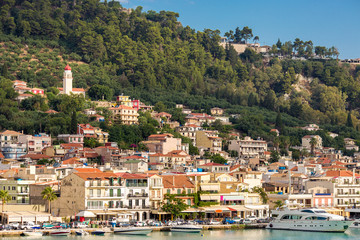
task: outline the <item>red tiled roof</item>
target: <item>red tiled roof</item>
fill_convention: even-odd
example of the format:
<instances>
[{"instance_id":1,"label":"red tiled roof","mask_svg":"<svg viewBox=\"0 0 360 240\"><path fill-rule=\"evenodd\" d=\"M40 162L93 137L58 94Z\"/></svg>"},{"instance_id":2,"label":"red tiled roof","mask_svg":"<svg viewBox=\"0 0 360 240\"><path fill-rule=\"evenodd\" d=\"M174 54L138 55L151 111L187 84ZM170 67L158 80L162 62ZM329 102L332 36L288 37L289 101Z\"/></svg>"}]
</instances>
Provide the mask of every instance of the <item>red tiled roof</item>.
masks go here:
<instances>
[{"instance_id":1,"label":"red tiled roof","mask_svg":"<svg viewBox=\"0 0 360 240\"><path fill-rule=\"evenodd\" d=\"M138 174L122 173L116 173L115 172L116 176L126 179L147 179L148 176L145 174Z\"/></svg>"},{"instance_id":2,"label":"red tiled roof","mask_svg":"<svg viewBox=\"0 0 360 240\"><path fill-rule=\"evenodd\" d=\"M330 177L351 177L353 176L353 172L344 170L329 170L325 172L325 176ZM360 177L360 175L355 173L355 177Z\"/></svg>"},{"instance_id":3,"label":"red tiled roof","mask_svg":"<svg viewBox=\"0 0 360 240\"><path fill-rule=\"evenodd\" d=\"M96 168L74 168L75 171L79 173L103 173L102 171Z\"/></svg>"},{"instance_id":4,"label":"red tiled roof","mask_svg":"<svg viewBox=\"0 0 360 240\"><path fill-rule=\"evenodd\" d=\"M4 156L0 151L0 159L3 159L4 157Z\"/></svg>"},{"instance_id":5,"label":"red tiled roof","mask_svg":"<svg viewBox=\"0 0 360 240\"><path fill-rule=\"evenodd\" d=\"M117 175L113 173L104 172L98 173L100 172L76 172L78 173L73 173L78 176L84 180L93 179L98 179L105 180L109 178L115 178L119 177Z\"/></svg>"},{"instance_id":6,"label":"red tiled roof","mask_svg":"<svg viewBox=\"0 0 360 240\"><path fill-rule=\"evenodd\" d=\"M68 159L63 161L62 164L66 165L69 164L81 164L83 163L79 161L79 158L75 157Z\"/></svg>"},{"instance_id":7,"label":"red tiled roof","mask_svg":"<svg viewBox=\"0 0 360 240\"><path fill-rule=\"evenodd\" d=\"M164 188L192 188L196 187L194 185L189 179L186 175L163 175L161 176L163 179L163 184Z\"/></svg>"},{"instance_id":8,"label":"red tiled roof","mask_svg":"<svg viewBox=\"0 0 360 240\"><path fill-rule=\"evenodd\" d=\"M26 154L20 157L21 158L29 158L33 160L47 159L51 158L50 156L43 154Z\"/></svg>"},{"instance_id":9,"label":"red tiled roof","mask_svg":"<svg viewBox=\"0 0 360 240\"><path fill-rule=\"evenodd\" d=\"M207 163L200 166L200 167L203 166L228 166L226 165L212 162L209 163Z\"/></svg>"}]
</instances>

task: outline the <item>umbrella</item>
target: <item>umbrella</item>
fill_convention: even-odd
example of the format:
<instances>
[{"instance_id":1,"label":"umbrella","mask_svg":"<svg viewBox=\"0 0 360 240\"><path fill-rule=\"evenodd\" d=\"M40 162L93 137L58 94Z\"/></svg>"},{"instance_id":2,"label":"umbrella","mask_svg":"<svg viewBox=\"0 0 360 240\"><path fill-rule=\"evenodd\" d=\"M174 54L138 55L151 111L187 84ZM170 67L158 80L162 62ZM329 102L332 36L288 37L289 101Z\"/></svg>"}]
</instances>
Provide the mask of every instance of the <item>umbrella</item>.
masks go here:
<instances>
[{"instance_id":1,"label":"umbrella","mask_svg":"<svg viewBox=\"0 0 360 240\"><path fill-rule=\"evenodd\" d=\"M88 217L86 218L96 217L96 216L93 212L87 211L83 211L79 212L76 216L79 217Z\"/></svg>"}]
</instances>

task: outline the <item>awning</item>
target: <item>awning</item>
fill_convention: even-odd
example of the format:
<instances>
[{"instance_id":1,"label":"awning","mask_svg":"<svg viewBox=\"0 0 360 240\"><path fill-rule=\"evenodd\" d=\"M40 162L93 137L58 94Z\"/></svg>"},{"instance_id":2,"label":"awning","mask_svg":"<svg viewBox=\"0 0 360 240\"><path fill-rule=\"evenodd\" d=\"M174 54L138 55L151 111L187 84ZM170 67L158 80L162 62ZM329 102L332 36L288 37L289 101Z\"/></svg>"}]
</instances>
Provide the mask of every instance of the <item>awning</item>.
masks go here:
<instances>
[{"instance_id":1,"label":"awning","mask_svg":"<svg viewBox=\"0 0 360 240\"><path fill-rule=\"evenodd\" d=\"M220 186L218 184L216 185L201 185L200 187L202 191L218 191L220 190Z\"/></svg>"},{"instance_id":2,"label":"awning","mask_svg":"<svg viewBox=\"0 0 360 240\"><path fill-rule=\"evenodd\" d=\"M225 206L213 206L211 207L204 207L204 211L207 212L211 213L212 212L221 213L226 212L230 212L229 208Z\"/></svg>"},{"instance_id":3,"label":"awning","mask_svg":"<svg viewBox=\"0 0 360 240\"><path fill-rule=\"evenodd\" d=\"M269 205L245 205L245 207L251 210L264 210L269 209Z\"/></svg>"},{"instance_id":4,"label":"awning","mask_svg":"<svg viewBox=\"0 0 360 240\"><path fill-rule=\"evenodd\" d=\"M204 201L208 200L207 201L211 200L220 201L220 196L218 195L200 195L200 199L203 201L206 200Z\"/></svg>"},{"instance_id":5,"label":"awning","mask_svg":"<svg viewBox=\"0 0 360 240\"><path fill-rule=\"evenodd\" d=\"M182 213L196 212L202 212L205 210L202 208L189 208L187 209L181 212L184 212Z\"/></svg>"},{"instance_id":6,"label":"awning","mask_svg":"<svg viewBox=\"0 0 360 240\"><path fill-rule=\"evenodd\" d=\"M96 216L93 212L89 211L82 211L77 214L76 215L76 216L81 217L87 217L91 218L92 217L96 217Z\"/></svg>"}]
</instances>

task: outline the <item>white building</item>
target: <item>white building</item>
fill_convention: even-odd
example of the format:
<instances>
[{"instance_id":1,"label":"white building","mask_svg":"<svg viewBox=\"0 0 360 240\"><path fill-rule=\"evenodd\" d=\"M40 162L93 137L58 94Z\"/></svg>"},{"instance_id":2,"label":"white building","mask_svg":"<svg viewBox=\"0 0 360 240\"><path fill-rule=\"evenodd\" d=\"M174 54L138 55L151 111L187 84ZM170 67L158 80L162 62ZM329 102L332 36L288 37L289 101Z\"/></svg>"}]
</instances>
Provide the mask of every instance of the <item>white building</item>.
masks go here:
<instances>
[{"instance_id":1,"label":"white building","mask_svg":"<svg viewBox=\"0 0 360 240\"><path fill-rule=\"evenodd\" d=\"M43 149L43 148L50 147L51 145L51 136L48 135L44 133L40 133L33 136L31 135L20 135L19 138L19 142L27 145L27 152L30 153L41 153Z\"/></svg>"},{"instance_id":2,"label":"white building","mask_svg":"<svg viewBox=\"0 0 360 240\"><path fill-rule=\"evenodd\" d=\"M311 139L315 138L316 140L316 144L315 149L322 149L322 138L318 135L307 135L302 138L302 147L306 149L311 149L311 143L310 145Z\"/></svg>"},{"instance_id":3,"label":"white building","mask_svg":"<svg viewBox=\"0 0 360 240\"><path fill-rule=\"evenodd\" d=\"M239 155L239 157L257 157L264 156L264 154L267 150L267 142L261 139L254 140L247 136L242 140L230 140L229 149L230 150L237 151Z\"/></svg>"}]
</instances>

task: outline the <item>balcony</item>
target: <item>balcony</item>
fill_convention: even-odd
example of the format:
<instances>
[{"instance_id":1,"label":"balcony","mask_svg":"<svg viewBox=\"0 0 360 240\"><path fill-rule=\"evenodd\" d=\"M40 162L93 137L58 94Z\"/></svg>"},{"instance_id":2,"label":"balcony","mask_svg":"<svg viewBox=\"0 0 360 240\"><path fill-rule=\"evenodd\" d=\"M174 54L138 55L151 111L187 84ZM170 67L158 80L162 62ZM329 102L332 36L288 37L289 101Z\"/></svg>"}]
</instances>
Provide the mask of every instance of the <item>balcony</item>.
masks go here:
<instances>
[{"instance_id":1,"label":"balcony","mask_svg":"<svg viewBox=\"0 0 360 240\"><path fill-rule=\"evenodd\" d=\"M135 194L137 193L133 194L128 194L128 198L140 198L147 197L150 195L147 193L143 193Z\"/></svg>"},{"instance_id":2,"label":"balcony","mask_svg":"<svg viewBox=\"0 0 360 240\"><path fill-rule=\"evenodd\" d=\"M103 194L99 196L97 195L87 195L87 199L108 199L119 198L123 198L124 196L123 192L121 195L112 194L114 195L107 194Z\"/></svg>"},{"instance_id":3,"label":"balcony","mask_svg":"<svg viewBox=\"0 0 360 240\"><path fill-rule=\"evenodd\" d=\"M150 209L150 206L148 205L146 206L129 206L128 209L141 210L145 210Z\"/></svg>"}]
</instances>

